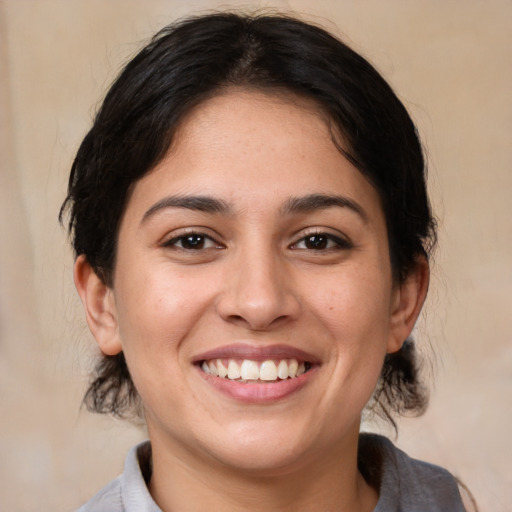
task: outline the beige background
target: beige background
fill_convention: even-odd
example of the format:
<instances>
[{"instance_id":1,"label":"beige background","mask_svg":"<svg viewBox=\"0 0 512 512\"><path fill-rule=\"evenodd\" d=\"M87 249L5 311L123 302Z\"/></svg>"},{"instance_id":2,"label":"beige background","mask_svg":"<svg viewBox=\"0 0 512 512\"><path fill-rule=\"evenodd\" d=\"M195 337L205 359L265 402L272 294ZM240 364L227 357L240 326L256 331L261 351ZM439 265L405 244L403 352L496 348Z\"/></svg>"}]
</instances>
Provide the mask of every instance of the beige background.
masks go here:
<instances>
[{"instance_id":1,"label":"beige background","mask_svg":"<svg viewBox=\"0 0 512 512\"><path fill-rule=\"evenodd\" d=\"M430 299L417 334L421 344L437 353L436 384L429 411L424 418L401 422L398 443L415 456L444 465L470 485L483 511L510 511L512 500L512 452L510 431L512 424L512 183L511 156L512 2L508 0L477 1L349 0L298 0L252 3L202 1L0 0L0 511L65 511L78 506L121 470L126 450L144 435L130 426L78 410L94 346L86 330L71 281L72 261L65 234L55 220L62 200L71 159L88 127L98 101L123 62L138 49L138 44L166 23L189 12L217 6L273 6L309 14L339 34L373 61L402 97L420 127L430 159L430 187L440 224L440 246L436 258Z\"/></svg>"}]
</instances>

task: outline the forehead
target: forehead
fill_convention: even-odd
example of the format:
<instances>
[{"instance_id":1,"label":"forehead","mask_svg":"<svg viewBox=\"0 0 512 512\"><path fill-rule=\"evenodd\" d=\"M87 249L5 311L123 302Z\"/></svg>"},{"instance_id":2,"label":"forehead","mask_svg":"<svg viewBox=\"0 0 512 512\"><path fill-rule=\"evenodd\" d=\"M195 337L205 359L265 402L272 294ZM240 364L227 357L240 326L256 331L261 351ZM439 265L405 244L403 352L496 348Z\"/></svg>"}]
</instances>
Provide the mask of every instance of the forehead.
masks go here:
<instances>
[{"instance_id":1,"label":"forehead","mask_svg":"<svg viewBox=\"0 0 512 512\"><path fill-rule=\"evenodd\" d=\"M287 118L291 116L306 116L307 121L314 117L318 122L326 127L329 125L329 116L325 108L319 103L313 99L296 93L284 87L266 88L260 88L249 86L228 86L220 88L189 111L184 117L179 126L179 130L183 133L202 122L209 119L215 122L219 121L218 113L223 120L226 116L235 119L242 109L245 115L250 111L259 112L261 116L251 116L250 120L254 121L257 117L268 120L265 116L269 111L273 112L277 121L281 120L286 123Z\"/></svg>"},{"instance_id":2,"label":"forehead","mask_svg":"<svg viewBox=\"0 0 512 512\"><path fill-rule=\"evenodd\" d=\"M308 138L318 146L332 146L333 137L328 116L320 105L314 101L300 96L290 91L280 89L269 91L238 87L230 87L223 90L218 94L203 101L189 112L178 125L170 148L167 154L170 158L194 145L196 151L201 147L210 151L234 151L242 149L237 144L242 143L248 150L260 152L266 149L280 148L299 146L301 139Z\"/></svg>"},{"instance_id":3,"label":"forehead","mask_svg":"<svg viewBox=\"0 0 512 512\"><path fill-rule=\"evenodd\" d=\"M319 105L312 101L288 92L271 93L238 88L230 89L199 104L182 120L175 133L172 144L163 160L136 185L133 196L147 195L153 198L165 192L176 194L198 194L221 195L226 201L245 202L249 196L262 195L282 196L283 202L292 196L316 193L331 193L335 188L338 193L347 191L351 194L376 196L374 189L363 176L342 154L328 117Z\"/></svg>"}]
</instances>

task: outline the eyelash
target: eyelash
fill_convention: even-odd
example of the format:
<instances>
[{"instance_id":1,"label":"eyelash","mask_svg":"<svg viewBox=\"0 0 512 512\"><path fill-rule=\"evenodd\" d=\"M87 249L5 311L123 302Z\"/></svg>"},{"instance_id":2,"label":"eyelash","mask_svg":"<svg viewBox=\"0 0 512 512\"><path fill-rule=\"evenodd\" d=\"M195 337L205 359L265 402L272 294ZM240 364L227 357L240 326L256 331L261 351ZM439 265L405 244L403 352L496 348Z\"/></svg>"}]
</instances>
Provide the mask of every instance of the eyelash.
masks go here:
<instances>
[{"instance_id":1,"label":"eyelash","mask_svg":"<svg viewBox=\"0 0 512 512\"><path fill-rule=\"evenodd\" d=\"M345 250L353 248L353 244L347 239L336 236L332 234L320 231L309 233L290 246L291 249L300 250L307 250L315 252L320 252L336 250ZM319 239L316 243L326 243L326 247L297 247L301 244L306 244L316 238Z\"/></svg>"},{"instance_id":2,"label":"eyelash","mask_svg":"<svg viewBox=\"0 0 512 512\"><path fill-rule=\"evenodd\" d=\"M290 249L316 252L320 252L336 250L344 250L353 248L353 244L349 240L335 236L329 233L319 231L310 233L304 236L296 242L290 245ZM175 248L180 250L194 252L213 248L220 249L224 247L209 236L200 232L189 232L173 238L163 243L162 247ZM186 240L197 246L187 247L183 245ZM315 247L307 246L308 242L318 246ZM206 243L210 247L203 247ZM300 244L304 244L304 247L299 247Z\"/></svg>"},{"instance_id":3,"label":"eyelash","mask_svg":"<svg viewBox=\"0 0 512 512\"><path fill-rule=\"evenodd\" d=\"M223 248L223 246L215 241L213 238L203 233L197 232L187 232L171 239L167 241L162 244L163 247L172 248L176 248L180 250L187 251L196 251L205 250L213 248ZM190 241L195 238L197 244L201 244L201 247L184 247L183 244L187 239ZM211 243L211 247L204 247L204 244L209 242Z\"/></svg>"}]
</instances>

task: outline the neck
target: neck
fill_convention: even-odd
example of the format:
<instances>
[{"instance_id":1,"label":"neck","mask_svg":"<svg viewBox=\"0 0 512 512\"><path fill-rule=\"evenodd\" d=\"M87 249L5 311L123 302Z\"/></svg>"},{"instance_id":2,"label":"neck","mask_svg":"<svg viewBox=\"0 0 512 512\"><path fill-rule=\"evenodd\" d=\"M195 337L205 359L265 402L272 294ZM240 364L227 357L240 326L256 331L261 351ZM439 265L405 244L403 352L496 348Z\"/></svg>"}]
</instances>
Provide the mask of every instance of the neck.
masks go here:
<instances>
[{"instance_id":1,"label":"neck","mask_svg":"<svg viewBox=\"0 0 512 512\"><path fill-rule=\"evenodd\" d=\"M233 512L248 512L265 510L296 511L334 510L340 512L371 512L377 503L378 495L365 481L357 469L357 439L320 457L305 457L303 461L290 467L267 470L245 470L228 466L212 460L206 462L203 458L180 452L179 447L165 445L152 437L153 453L153 472L149 487L154 500L164 512L182 511L193 512L207 510L229 510Z\"/></svg>"}]
</instances>

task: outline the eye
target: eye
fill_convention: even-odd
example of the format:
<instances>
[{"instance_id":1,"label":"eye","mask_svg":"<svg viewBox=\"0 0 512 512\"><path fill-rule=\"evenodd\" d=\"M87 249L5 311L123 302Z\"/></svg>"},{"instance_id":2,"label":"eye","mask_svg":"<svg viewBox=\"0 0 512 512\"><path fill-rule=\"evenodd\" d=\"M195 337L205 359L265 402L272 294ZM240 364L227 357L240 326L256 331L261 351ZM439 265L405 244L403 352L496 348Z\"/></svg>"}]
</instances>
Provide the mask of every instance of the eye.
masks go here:
<instances>
[{"instance_id":1,"label":"eye","mask_svg":"<svg viewBox=\"0 0 512 512\"><path fill-rule=\"evenodd\" d=\"M163 244L164 247L175 248L190 251L198 251L213 248L221 248L223 247L210 237L201 233L189 233L173 238Z\"/></svg>"},{"instance_id":2,"label":"eye","mask_svg":"<svg viewBox=\"0 0 512 512\"><path fill-rule=\"evenodd\" d=\"M292 249L308 250L315 251L324 251L334 249L348 249L353 247L352 243L344 239L328 233L313 233L307 235L291 246Z\"/></svg>"}]
</instances>

